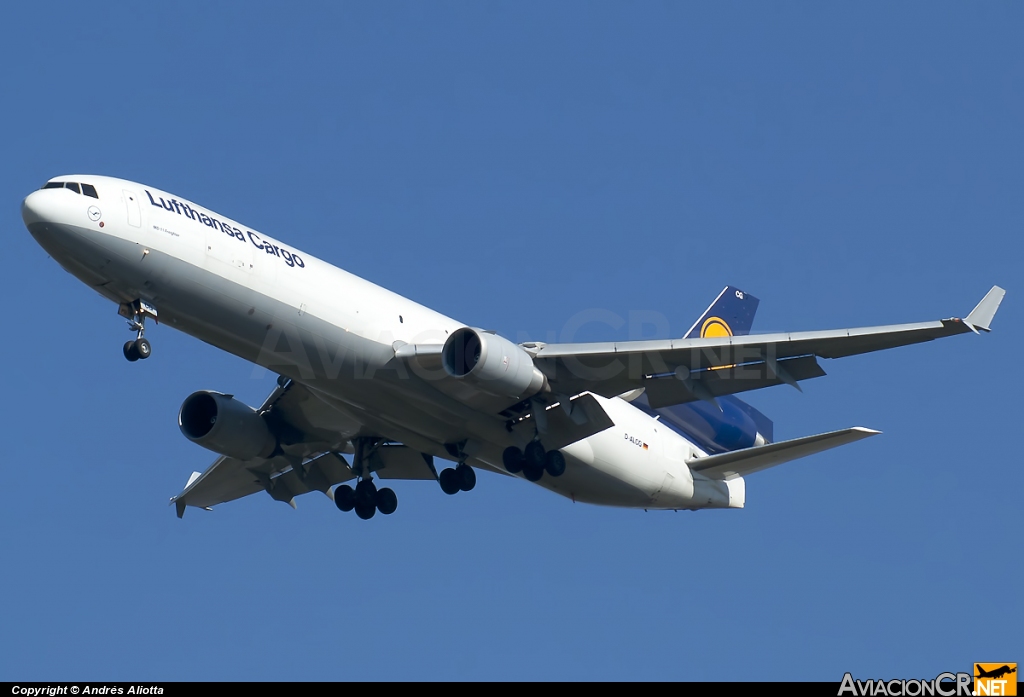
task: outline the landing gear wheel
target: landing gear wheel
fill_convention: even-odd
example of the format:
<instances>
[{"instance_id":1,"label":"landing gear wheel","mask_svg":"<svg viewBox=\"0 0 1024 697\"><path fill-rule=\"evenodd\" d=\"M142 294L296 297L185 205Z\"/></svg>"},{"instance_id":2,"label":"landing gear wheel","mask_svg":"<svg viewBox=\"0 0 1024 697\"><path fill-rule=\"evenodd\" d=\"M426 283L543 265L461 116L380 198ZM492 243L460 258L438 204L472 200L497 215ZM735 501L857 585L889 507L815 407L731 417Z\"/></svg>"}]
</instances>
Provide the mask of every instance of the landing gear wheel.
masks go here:
<instances>
[{"instance_id":1,"label":"landing gear wheel","mask_svg":"<svg viewBox=\"0 0 1024 697\"><path fill-rule=\"evenodd\" d=\"M467 492L472 490L476 484L476 474L472 467L463 463L458 466L455 471L460 490Z\"/></svg>"},{"instance_id":2,"label":"landing gear wheel","mask_svg":"<svg viewBox=\"0 0 1024 697\"><path fill-rule=\"evenodd\" d=\"M457 493L461 490L458 476L455 469L447 468L440 473L439 478L439 482L442 490L449 495L453 495Z\"/></svg>"},{"instance_id":3,"label":"landing gear wheel","mask_svg":"<svg viewBox=\"0 0 1024 697\"><path fill-rule=\"evenodd\" d=\"M518 447L510 446L503 451L503 465L508 472L515 474L522 470L524 457L522 452Z\"/></svg>"},{"instance_id":4,"label":"landing gear wheel","mask_svg":"<svg viewBox=\"0 0 1024 697\"><path fill-rule=\"evenodd\" d=\"M134 341L127 341L123 347L123 352L126 359L131 362L137 361L140 357L137 352Z\"/></svg>"},{"instance_id":5,"label":"landing gear wheel","mask_svg":"<svg viewBox=\"0 0 1024 697\"><path fill-rule=\"evenodd\" d=\"M545 457L545 470L551 477L559 477L565 472L566 466L566 462L563 454L559 450L554 450L547 453Z\"/></svg>"},{"instance_id":6,"label":"landing gear wheel","mask_svg":"<svg viewBox=\"0 0 1024 697\"><path fill-rule=\"evenodd\" d=\"M376 487L373 481L369 479L365 479L358 482L355 491L355 506L357 514L361 505L365 508L375 508L378 494Z\"/></svg>"},{"instance_id":7,"label":"landing gear wheel","mask_svg":"<svg viewBox=\"0 0 1024 697\"><path fill-rule=\"evenodd\" d=\"M343 512L347 512L352 511L355 505L355 492L349 485L343 485L336 488L334 494L334 501L338 509Z\"/></svg>"},{"instance_id":8,"label":"landing gear wheel","mask_svg":"<svg viewBox=\"0 0 1024 697\"><path fill-rule=\"evenodd\" d=\"M371 519L375 514L377 510L376 506L372 503L368 504L364 502L358 501L357 502L354 507L356 514L360 519L367 520Z\"/></svg>"},{"instance_id":9,"label":"landing gear wheel","mask_svg":"<svg viewBox=\"0 0 1024 697\"><path fill-rule=\"evenodd\" d=\"M139 359L147 359L151 354L152 350L150 342L144 338L139 338L134 342L134 350Z\"/></svg>"},{"instance_id":10,"label":"landing gear wheel","mask_svg":"<svg viewBox=\"0 0 1024 697\"><path fill-rule=\"evenodd\" d=\"M543 468L545 463L545 451L543 445L538 441L532 441L526 446L524 454L525 458L525 463L530 465L535 468Z\"/></svg>"},{"instance_id":11,"label":"landing gear wheel","mask_svg":"<svg viewBox=\"0 0 1024 697\"><path fill-rule=\"evenodd\" d=\"M543 467L536 467L531 464L525 464L523 468L523 474L526 479L532 482L540 481L544 473Z\"/></svg>"},{"instance_id":12,"label":"landing gear wheel","mask_svg":"<svg viewBox=\"0 0 1024 697\"><path fill-rule=\"evenodd\" d=\"M398 504L397 496L393 490L389 488L384 488L377 491L376 504L377 510L384 515L390 515L396 511Z\"/></svg>"}]
</instances>

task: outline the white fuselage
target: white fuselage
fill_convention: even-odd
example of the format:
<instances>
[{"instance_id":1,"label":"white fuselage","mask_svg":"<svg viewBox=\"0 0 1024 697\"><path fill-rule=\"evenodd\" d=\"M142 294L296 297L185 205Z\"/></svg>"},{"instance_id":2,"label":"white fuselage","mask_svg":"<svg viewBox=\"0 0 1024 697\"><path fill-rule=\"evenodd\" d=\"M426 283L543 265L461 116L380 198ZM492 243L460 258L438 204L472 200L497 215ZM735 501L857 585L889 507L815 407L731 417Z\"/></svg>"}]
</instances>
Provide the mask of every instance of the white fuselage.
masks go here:
<instances>
[{"instance_id":1,"label":"white fuselage","mask_svg":"<svg viewBox=\"0 0 1024 697\"><path fill-rule=\"evenodd\" d=\"M349 418L332 425L341 440L369 433L386 437L432 455L449 458L444 444L469 440L481 444L471 455L468 464L504 473L500 458L504 448L517 443L501 417L471 407L389 368L399 346L443 343L449 334L465 325L207 209L155 188L115 178L86 175L53 179L89 183L97 189L98 199L63 189L41 189L26 197L22 215L33 236L65 269L115 303L143 300L158 309L160 322L304 384ZM622 399L595 396L616 425L561 449L569 462L565 475L538 483L576 501L640 508L671 509L744 506L743 480L713 481L692 474L685 461L705 455L696 445Z\"/></svg>"}]
</instances>

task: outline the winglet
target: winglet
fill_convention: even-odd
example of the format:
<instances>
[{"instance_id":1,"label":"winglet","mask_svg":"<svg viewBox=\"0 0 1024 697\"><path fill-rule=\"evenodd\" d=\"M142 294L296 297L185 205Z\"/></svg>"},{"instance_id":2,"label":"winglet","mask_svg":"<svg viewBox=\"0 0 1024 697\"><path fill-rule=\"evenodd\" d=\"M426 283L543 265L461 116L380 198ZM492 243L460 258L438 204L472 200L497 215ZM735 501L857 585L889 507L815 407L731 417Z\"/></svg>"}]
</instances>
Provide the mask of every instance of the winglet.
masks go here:
<instances>
[{"instance_id":1,"label":"winglet","mask_svg":"<svg viewBox=\"0 0 1024 697\"><path fill-rule=\"evenodd\" d=\"M997 286L993 286L992 288L964 320L969 325L974 328L979 329L986 332L990 331L990 324L996 313L1005 294L1005 290Z\"/></svg>"},{"instance_id":2,"label":"winglet","mask_svg":"<svg viewBox=\"0 0 1024 697\"><path fill-rule=\"evenodd\" d=\"M193 483L201 476L201 472L193 472L190 477L185 487L182 492L176 496L171 498L170 502L175 505L177 517L182 518L187 504L181 498Z\"/></svg>"}]
</instances>

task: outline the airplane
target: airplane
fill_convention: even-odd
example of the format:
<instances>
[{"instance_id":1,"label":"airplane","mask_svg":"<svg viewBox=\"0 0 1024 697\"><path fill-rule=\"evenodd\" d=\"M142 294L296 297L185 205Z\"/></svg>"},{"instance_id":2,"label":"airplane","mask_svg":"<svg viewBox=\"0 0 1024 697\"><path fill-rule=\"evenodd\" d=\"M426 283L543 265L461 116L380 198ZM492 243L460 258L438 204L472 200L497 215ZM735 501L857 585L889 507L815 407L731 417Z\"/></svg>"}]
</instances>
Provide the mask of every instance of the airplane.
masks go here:
<instances>
[{"instance_id":1,"label":"airplane","mask_svg":"<svg viewBox=\"0 0 1024 697\"><path fill-rule=\"evenodd\" d=\"M257 409L219 390L197 390L184 400L177 418L183 436L219 456L204 472L193 472L182 491L170 499L180 519L188 506L205 509L261 491L294 507L296 497L316 490L329 496L340 510L367 519L396 512L397 494L383 483L407 480L432 480L449 496L475 488L477 469L527 480L576 502L648 510L743 509L746 497L745 477L765 469L879 434L860 426L773 443L772 422L735 394L824 376L818 358L839 358L989 329L1005 292L995 285L965 318L841 330L749 334L758 300L729 285L683 338L589 343L513 342L490 330L465 325L200 205L151 186L106 176L70 175L53 178L23 199L22 217L31 235L66 271L115 304L136 337L121 347L127 361L150 360L153 348L146 336L147 320L169 326L277 373L277 387Z\"/></svg>"}]
</instances>

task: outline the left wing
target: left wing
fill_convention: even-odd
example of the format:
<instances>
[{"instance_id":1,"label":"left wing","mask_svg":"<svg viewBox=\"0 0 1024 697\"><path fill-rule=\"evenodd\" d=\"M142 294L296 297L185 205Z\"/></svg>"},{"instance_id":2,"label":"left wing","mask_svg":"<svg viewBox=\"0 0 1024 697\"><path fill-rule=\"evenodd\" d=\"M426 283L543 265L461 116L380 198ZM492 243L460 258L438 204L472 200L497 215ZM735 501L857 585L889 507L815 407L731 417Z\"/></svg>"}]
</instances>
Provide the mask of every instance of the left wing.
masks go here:
<instances>
[{"instance_id":1,"label":"left wing","mask_svg":"<svg viewBox=\"0 0 1024 697\"><path fill-rule=\"evenodd\" d=\"M1006 291L995 285L965 319L956 318L920 323L837 330L689 339L525 346L533 355L536 366L545 374L552 389L555 393L572 394L589 391L610 397L641 387L647 388L655 407L698 400L713 401L714 397L784 383L796 386L798 381L824 375L815 358L837 358L887 349L970 332L987 331Z\"/></svg>"}]
</instances>

